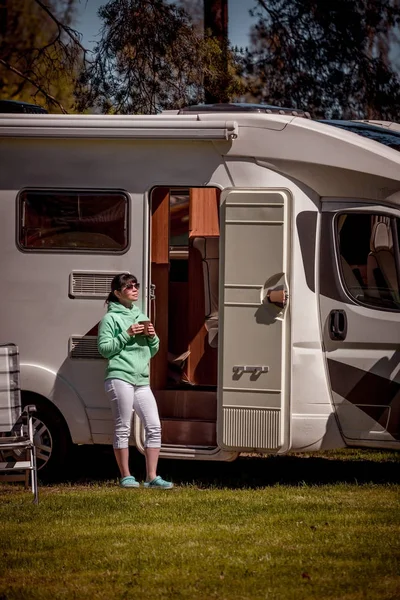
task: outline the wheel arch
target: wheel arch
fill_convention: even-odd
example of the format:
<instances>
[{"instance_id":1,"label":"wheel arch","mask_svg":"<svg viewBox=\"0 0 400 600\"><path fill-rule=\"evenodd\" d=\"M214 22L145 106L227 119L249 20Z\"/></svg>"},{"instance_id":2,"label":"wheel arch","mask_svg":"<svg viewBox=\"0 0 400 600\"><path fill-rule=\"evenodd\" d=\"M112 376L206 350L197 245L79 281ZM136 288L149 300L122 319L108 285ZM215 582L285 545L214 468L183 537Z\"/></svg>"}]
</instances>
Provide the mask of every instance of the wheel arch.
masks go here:
<instances>
[{"instance_id":1,"label":"wheel arch","mask_svg":"<svg viewBox=\"0 0 400 600\"><path fill-rule=\"evenodd\" d=\"M65 427L65 429L69 436L71 443L72 441L68 425L62 413L56 405L44 396L36 392L28 390L22 389L21 392L21 396L22 404L24 407L29 404L35 405L39 405L41 409L48 407L50 411L54 412L57 416L62 422Z\"/></svg>"},{"instance_id":2,"label":"wheel arch","mask_svg":"<svg viewBox=\"0 0 400 600\"><path fill-rule=\"evenodd\" d=\"M57 409L65 423L71 437L73 443L89 444L93 442L89 421L83 402L76 391L67 380L55 372L40 366L21 363L20 367L21 375L21 394L28 393L35 394L49 403L49 407Z\"/></svg>"}]
</instances>

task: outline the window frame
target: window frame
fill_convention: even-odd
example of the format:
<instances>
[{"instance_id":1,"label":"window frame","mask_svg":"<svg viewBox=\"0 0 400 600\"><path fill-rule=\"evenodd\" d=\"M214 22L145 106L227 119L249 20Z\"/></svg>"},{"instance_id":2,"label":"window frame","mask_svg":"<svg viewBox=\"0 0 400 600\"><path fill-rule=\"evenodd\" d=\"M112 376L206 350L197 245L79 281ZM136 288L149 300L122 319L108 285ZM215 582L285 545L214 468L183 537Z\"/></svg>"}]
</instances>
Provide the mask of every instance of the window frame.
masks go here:
<instances>
[{"instance_id":1,"label":"window frame","mask_svg":"<svg viewBox=\"0 0 400 600\"><path fill-rule=\"evenodd\" d=\"M59 188L31 187L32 186L20 189L16 197L16 216L15 239L17 248L20 252L29 254L33 253L38 254L58 254L109 255L113 256L124 255L129 251L131 244L131 199L130 195L126 190L115 188L111 189L85 188L79 188L75 187L71 188ZM28 248L22 245L20 241L22 228L23 208L23 194L31 192L42 192L48 194L63 194L65 195L74 193L79 194L104 195L116 195L123 196L126 201L125 219L126 241L125 247L119 250L104 249L62 248Z\"/></svg>"},{"instance_id":2,"label":"window frame","mask_svg":"<svg viewBox=\"0 0 400 600\"><path fill-rule=\"evenodd\" d=\"M332 222L333 230L333 237L335 246L336 264L339 276L339 280L342 287L349 299L354 303L365 308L387 312L400 313L400 306L397 308L364 302L354 296L349 290L343 270L340 258L341 257L340 246L340 237L338 227L338 223L340 216L345 215L356 215L356 214L390 218L393 241L394 254L397 277L398 289L400 294L400 251L399 242L400 229L397 229L400 225L400 215L389 212L377 210L375 206L370 208L366 207L361 208L353 206L341 209L335 212ZM395 219L399 225L396 226Z\"/></svg>"}]
</instances>

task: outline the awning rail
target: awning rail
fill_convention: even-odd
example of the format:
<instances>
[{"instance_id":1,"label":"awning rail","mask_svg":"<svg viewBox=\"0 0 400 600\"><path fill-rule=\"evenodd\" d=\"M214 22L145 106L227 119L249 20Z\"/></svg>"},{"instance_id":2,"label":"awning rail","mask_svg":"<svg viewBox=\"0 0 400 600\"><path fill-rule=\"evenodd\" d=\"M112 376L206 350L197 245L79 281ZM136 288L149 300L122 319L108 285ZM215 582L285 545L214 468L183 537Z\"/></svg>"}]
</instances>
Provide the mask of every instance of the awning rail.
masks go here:
<instances>
[{"instance_id":1,"label":"awning rail","mask_svg":"<svg viewBox=\"0 0 400 600\"><path fill-rule=\"evenodd\" d=\"M161 140L235 140L238 136L238 125L236 121L215 120L201 121L191 118L171 118L167 119L154 116L152 118L146 117L103 116L45 115L2 115L0 119L0 137L57 138L85 138L108 139L113 138Z\"/></svg>"}]
</instances>

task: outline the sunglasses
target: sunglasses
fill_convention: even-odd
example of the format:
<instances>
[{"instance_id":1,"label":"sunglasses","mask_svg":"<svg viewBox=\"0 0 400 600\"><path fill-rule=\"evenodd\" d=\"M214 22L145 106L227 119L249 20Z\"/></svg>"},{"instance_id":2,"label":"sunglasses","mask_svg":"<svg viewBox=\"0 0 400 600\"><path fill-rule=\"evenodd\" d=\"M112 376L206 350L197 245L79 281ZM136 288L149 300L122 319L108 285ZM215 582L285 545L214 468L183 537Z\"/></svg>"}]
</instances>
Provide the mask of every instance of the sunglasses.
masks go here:
<instances>
[{"instance_id":1,"label":"sunglasses","mask_svg":"<svg viewBox=\"0 0 400 600\"><path fill-rule=\"evenodd\" d=\"M140 288L140 283L136 282L137 283L130 283L126 285L123 289L126 290L132 290L134 287L137 290L141 289Z\"/></svg>"}]
</instances>

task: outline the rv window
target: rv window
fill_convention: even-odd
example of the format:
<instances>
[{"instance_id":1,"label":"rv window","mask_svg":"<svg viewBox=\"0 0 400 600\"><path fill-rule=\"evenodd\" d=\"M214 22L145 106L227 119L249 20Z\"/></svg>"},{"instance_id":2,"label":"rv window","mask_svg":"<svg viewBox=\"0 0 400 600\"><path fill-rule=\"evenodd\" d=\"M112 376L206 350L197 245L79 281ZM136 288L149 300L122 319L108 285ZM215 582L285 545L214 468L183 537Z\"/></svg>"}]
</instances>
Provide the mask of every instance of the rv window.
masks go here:
<instances>
[{"instance_id":1,"label":"rv window","mask_svg":"<svg viewBox=\"0 0 400 600\"><path fill-rule=\"evenodd\" d=\"M339 244L340 262L340 268L344 285L350 295L359 302L377 308L385 308L389 310L400 310L399 273L399 220L385 215L353 213L337 215L336 224Z\"/></svg>"},{"instance_id":2,"label":"rv window","mask_svg":"<svg viewBox=\"0 0 400 600\"><path fill-rule=\"evenodd\" d=\"M75 191L43 191L33 190L22 192L19 197L19 244L23 249L34 250L110 252L122 252L128 247L127 217L128 213L128 198L122 193Z\"/></svg>"}]
</instances>

